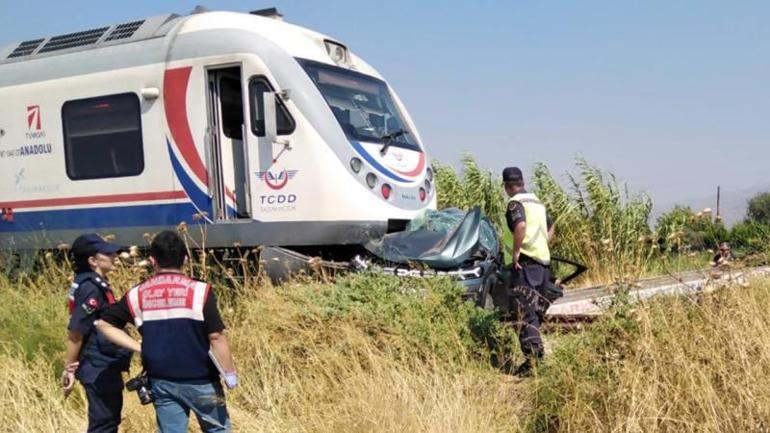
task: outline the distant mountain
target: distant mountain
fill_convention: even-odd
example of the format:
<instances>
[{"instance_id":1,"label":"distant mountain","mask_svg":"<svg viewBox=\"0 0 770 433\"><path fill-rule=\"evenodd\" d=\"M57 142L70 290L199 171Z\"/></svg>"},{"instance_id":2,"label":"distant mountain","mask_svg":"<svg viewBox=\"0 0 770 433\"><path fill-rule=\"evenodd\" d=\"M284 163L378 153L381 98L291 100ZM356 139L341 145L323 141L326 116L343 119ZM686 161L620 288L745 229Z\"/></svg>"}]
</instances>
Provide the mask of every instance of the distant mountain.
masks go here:
<instances>
[{"instance_id":1,"label":"distant mountain","mask_svg":"<svg viewBox=\"0 0 770 433\"><path fill-rule=\"evenodd\" d=\"M770 183L765 183L746 188L733 189L725 188L721 188L720 209L720 214L727 227L741 220L745 217L748 200L760 193L770 191ZM672 202L656 203L653 211L652 221L653 225L658 216L668 211L677 205L689 206L696 212L705 208L711 208L714 214L716 214L716 190L712 196L706 196L680 199Z\"/></svg>"}]
</instances>

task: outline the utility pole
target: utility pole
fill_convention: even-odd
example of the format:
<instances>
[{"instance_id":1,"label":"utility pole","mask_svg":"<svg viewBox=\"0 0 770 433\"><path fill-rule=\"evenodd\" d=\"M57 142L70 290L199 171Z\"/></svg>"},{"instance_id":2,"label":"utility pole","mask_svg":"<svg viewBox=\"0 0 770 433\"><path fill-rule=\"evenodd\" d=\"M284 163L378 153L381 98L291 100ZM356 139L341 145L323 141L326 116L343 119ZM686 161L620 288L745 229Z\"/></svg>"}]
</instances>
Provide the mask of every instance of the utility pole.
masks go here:
<instances>
[{"instance_id":1,"label":"utility pole","mask_svg":"<svg viewBox=\"0 0 770 433\"><path fill-rule=\"evenodd\" d=\"M716 220L719 221L721 220L720 211L720 192L721 187L719 186L717 186L717 194L716 213Z\"/></svg>"}]
</instances>

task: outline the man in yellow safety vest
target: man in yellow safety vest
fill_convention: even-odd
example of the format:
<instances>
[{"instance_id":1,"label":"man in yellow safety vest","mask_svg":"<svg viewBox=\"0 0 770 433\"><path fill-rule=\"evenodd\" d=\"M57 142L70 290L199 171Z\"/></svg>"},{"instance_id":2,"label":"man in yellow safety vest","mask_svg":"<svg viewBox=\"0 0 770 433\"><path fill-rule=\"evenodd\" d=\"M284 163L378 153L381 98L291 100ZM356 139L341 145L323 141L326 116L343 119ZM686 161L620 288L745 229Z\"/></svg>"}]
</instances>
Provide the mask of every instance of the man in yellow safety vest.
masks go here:
<instances>
[{"instance_id":1,"label":"man in yellow safety vest","mask_svg":"<svg viewBox=\"0 0 770 433\"><path fill-rule=\"evenodd\" d=\"M538 304L543 296L543 288L549 283L551 258L548 244L554 233L554 228L544 206L535 194L526 191L521 170L517 167L508 167L503 170L504 189L509 197L506 212L506 221L513 238L510 253L512 257L511 282L509 289L511 308L519 334L519 343L526 360L513 372L518 376L527 376L531 374L532 369L543 356L543 343L539 329L541 317L538 313Z\"/></svg>"}]
</instances>

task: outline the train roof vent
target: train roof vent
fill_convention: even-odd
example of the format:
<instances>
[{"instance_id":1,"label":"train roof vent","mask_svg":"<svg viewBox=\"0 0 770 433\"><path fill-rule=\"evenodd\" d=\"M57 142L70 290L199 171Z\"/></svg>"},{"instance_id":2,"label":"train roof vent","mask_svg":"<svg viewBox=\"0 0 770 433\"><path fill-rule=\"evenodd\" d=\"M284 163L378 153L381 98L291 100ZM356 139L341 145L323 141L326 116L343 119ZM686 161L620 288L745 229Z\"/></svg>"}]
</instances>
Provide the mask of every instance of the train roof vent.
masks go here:
<instances>
[{"instance_id":1,"label":"train roof vent","mask_svg":"<svg viewBox=\"0 0 770 433\"><path fill-rule=\"evenodd\" d=\"M104 34L110 27L103 27L85 31L51 37L39 51L39 53L44 53L95 44Z\"/></svg>"},{"instance_id":2,"label":"train roof vent","mask_svg":"<svg viewBox=\"0 0 770 433\"><path fill-rule=\"evenodd\" d=\"M124 39L132 37L133 35L146 20L141 20L120 24L113 29L105 40L106 41L110 41Z\"/></svg>"},{"instance_id":3,"label":"train roof vent","mask_svg":"<svg viewBox=\"0 0 770 433\"><path fill-rule=\"evenodd\" d=\"M165 36L181 17L176 14L166 14L157 16L129 21L116 25L104 26L99 28L21 42L14 42L5 46L0 46L0 64L17 62L99 48L105 46L110 46L139 41Z\"/></svg>"},{"instance_id":4,"label":"train roof vent","mask_svg":"<svg viewBox=\"0 0 770 433\"><path fill-rule=\"evenodd\" d=\"M9 54L7 58L15 58L20 57L27 56L33 53L36 48L45 40L43 39L36 39L22 42Z\"/></svg>"},{"instance_id":5,"label":"train roof vent","mask_svg":"<svg viewBox=\"0 0 770 433\"><path fill-rule=\"evenodd\" d=\"M271 8L266 8L252 11L248 12L251 14L279 20L283 20L283 15L274 7L269 7Z\"/></svg>"}]
</instances>

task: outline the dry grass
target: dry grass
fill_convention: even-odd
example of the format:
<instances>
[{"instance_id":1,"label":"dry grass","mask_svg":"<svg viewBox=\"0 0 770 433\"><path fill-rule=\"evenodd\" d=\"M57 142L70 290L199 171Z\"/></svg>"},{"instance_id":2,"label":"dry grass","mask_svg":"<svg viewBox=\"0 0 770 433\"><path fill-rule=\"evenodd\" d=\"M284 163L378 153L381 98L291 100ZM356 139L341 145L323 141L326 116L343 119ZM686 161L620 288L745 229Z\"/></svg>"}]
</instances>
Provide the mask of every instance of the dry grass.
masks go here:
<instances>
[{"instance_id":1,"label":"dry grass","mask_svg":"<svg viewBox=\"0 0 770 433\"><path fill-rule=\"evenodd\" d=\"M626 309L559 348L538 386L540 394L538 424L541 430L592 432L754 432L770 430L770 336L770 282L753 281L750 288L734 287L698 297L661 299L630 311Z\"/></svg>"},{"instance_id":2,"label":"dry grass","mask_svg":"<svg viewBox=\"0 0 770 433\"><path fill-rule=\"evenodd\" d=\"M488 365L485 347L473 338L474 330L488 317L454 303L451 285L441 281L404 281L364 275L333 284L306 281L279 288L247 281L226 294L220 283L220 306L228 325L242 384L226 396L236 432L495 432L524 431L607 432L724 432L767 431L770 414L770 291L770 280L753 281L750 288L733 287L700 297L659 299L633 308L620 302L610 316L576 334L545 336L552 350L537 378L523 382L498 373ZM0 278L0 432L79 432L85 429L85 399L80 388L65 402L55 382L62 358L66 318L64 305L67 271L51 266L41 277L13 282ZM122 432L154 432L153 408L139 405L135 395L127 393ZM138 269L125 265L112 278L117 287L125 288L137 278Z\"/></svg>"},{"instance_id":3,"label":"dry grass","mask_svg":"<svg viewBox=\"0 0 770 433\"><path fill-rule=\"evenodd\" d=\"M404 294L391 292L396 285L381 279L364 277L335 285L307 282L281 288L249 284L239 287L235 296L226 296L220 286L220 306L229 330L241 381L239 388L226 394L235 432L492 432L517 431L523 423L524 406L530 401L518 381L502 376L486 364L482 347L476 347L467 334L469 309L446 307L442 293L431 294L449 288L444 281L426 285L422 294L406 285ZM85 430L85 396L80 388L65 402L55 382L61 367L67 318L64 303L66 292L66 272L50 268L45 277L16 282L0 279L0 325L0 402L0 432L77 432ZM126 393L121 432L154 432L154 413L151 406L140 406L134 393ZM127 287L137 269L123 266L112 278L116 287ZM369 298L350 297L368 280L373 288ZM422 331L410 334L398 322ZM136 361L131 373L140 371ZM380 308L370 308L372 303L380 303Z\"/></svg>"}]
</instances>

